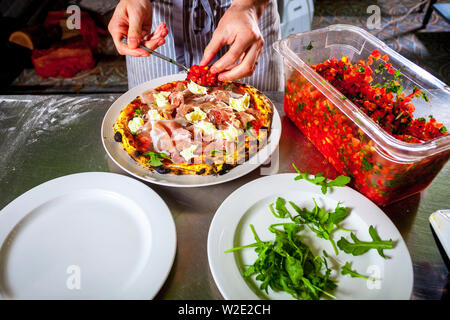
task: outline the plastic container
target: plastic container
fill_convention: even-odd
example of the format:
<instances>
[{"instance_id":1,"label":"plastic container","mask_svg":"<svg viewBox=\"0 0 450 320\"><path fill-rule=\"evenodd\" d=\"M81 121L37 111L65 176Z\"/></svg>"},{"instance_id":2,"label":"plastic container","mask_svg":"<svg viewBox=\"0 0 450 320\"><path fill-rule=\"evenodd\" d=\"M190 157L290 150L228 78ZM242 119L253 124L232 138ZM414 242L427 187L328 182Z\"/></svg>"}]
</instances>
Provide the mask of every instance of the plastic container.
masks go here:
<instances>
[{"instance_id":1,"label":"plastic container","mask_svg":"<svg viewBox=\"0 0 450 320\"><path fill-rule=\"evenodd\" d=\"M410 143L399 140L389 134L348 99L343 99L343 95L309 66L321 63L330 58L340 59L346 55L352 63L367 59L373 50L378 49L382 55L387 54L394 69L402 71L404 92L412 92L415 85L429 96L429 102L420 99L413 99L415 118L431 115L450 129L450 88L429 73L389 48L386 44L360 28L348 25L333 25L328 27L287 37L274 44L274 48L284 57L286 81L284 103L285 113L339 172L352 177L352 186L368 197L378 205L383 206L421 191L427 187L450 158L450 134L445 135L423 143ZM374 72L374 83L385 82Z\"/></svg>"}]
</instances>

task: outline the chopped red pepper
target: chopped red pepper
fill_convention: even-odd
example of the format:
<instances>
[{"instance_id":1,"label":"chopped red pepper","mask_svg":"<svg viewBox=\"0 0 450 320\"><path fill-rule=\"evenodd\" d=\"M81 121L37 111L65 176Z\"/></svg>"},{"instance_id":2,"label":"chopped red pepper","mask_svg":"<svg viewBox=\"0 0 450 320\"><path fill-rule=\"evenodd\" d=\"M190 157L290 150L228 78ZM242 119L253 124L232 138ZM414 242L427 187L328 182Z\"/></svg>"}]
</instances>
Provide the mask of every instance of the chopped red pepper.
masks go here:
<instances>
[{"instance_id":1,"label":"chopped red pepper","mask_svg":"<svg viewBox=\"0 0 450 320\"><path fill-rule=\"evenodd\" d=\"M366 134L310 82L299 73L295 72L286 80L285 102L284 106L286 114L315 146L339 172L352 177L352 185L362 193L379 205L385 205L422 190L430 183L449 158L450 152L445 152L413 162L398 161L380 151L375 142ZM429 99L418 88L414 88L412 93L405 94L401 85L401 72L385 62L389 60L388 55L381 56L379 51L375 49L366 61L362 60L353 65L346 56L341 59L330 59L311 67L342 94L341 100L349 100L387 132L397 139L411 143L421 143L448 134L447 129L433 117L415 119L413 113L415 108L412 99L417 98ZM383 84L374 84L372 76L376 73L379 75L387 71L390 75L386 75L389 79Z\"/></svg>"},{"instance_id":2,"label":"chopped red pepper","mask_svg":"<svg viewBox=\"0 0 450 320\"><path fill-rule=\"evenodd\" d=\"M203 66L193 65L190 69L188 74L187 76L187 80L190 80L196 83L201 86L210 87L216 87L222 85L222 81L218 81L218 74L216 73L211 73L210 68L209 66Z\"/></svg>"}]
</instances>

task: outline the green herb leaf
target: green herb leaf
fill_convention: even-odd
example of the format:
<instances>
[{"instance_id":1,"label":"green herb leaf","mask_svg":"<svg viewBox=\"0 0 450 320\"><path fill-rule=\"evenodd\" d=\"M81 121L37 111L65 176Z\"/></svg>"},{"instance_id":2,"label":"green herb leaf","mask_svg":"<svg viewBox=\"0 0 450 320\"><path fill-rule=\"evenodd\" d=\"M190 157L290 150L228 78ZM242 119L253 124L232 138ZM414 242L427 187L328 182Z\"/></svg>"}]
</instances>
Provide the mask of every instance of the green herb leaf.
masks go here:
<instances>
[{"instance_id":1,"label":"green herb leaf","mask_svg":"<svg viewBox=\"0 0 450 320\"><path fill-rule=\"evenodd\" d=\"M214 155L219 154L226 155L226 151L222 150L214 149L210 151L210 156L216 156Z\"/></svg>"},{"instance_id":2,"label":"green herb leaf","mask_svg":"<svg viewBox=\"0 0 450 320\"><path fill-rule=\"evenodd\" d=\"M375 279L362 275L360 273L353 269L351 269L351 266L349 262L346 262L344 266L341 267L341 274L344 275L349 275L353 278L360 278L368 280L375 281Z\"/></svg>"},{"instance_id":3,"label":"green herb leaf","mask_svg":"<svg viewBox=\"0 0 450 320\"><path fill-rule=\"evenodd\" d=\"M173 161L170 157L163 153L147 152L142 154L149 157L149 160L147 160L147 163L155 167L161 166L163 162L163 160L170 160L172 163Z\"/></svg>"},{"instance_id":4,"label":"green herb leaf","mask_svg":"<svg viewBox=\"0 0 450 320\"><path fill-rule=\"evenodd\" d=\"M312 44L312 42L311 40L306 48L307 51L308 49L308 51L313 49L314 48Z\"/></svg>"},{"instance_id":5,"label":"green herb leaf","mask_svg":"<svg viewBox=\"0 0 450 320\"><path fill-rule=\"evenodd\" d=\"M387 241L385 240L381 240L373 226L369 226L369 233L373 241L369 242L359 240L352 231L351 233L351 237L354 243L349 242L348 240L343 237L337 242L338 248L346 253L351 254L355 256L361 255L365 253L371 249L376 249L382 258L386 258L382 250L393 248L393 242L391 239Z\"/></svg>"},{"instance_id":6,"label":"green herb leaf","mask_svg":"<svg viewBox=\"0 0 450 320\"><path fill-rule=\"evenodd\" d=\"M343 175L338 176L337 178L328 182L326 178L324 177L322 173L317 174L312 178L310 178L310 174L307 172L303 173L299 170L296 168L295 164L292 164L294 169L296 170L299 175L294 178L295 181L303 179L312 183L316 185L321 186L321 190L323 194L327 193L328 188L335 187L343 187L348 184L351 180L351 178Z\"/></svg>"}]
</instances>

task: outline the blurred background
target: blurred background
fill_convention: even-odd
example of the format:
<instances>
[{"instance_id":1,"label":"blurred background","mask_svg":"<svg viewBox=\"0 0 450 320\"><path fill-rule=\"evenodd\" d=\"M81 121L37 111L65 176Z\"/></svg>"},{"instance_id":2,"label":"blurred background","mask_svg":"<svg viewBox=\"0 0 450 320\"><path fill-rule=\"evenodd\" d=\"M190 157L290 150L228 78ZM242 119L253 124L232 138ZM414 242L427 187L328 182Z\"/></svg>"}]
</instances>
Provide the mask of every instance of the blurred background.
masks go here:
<instances>
[{"instance_id":1,"label":"blurred background","mask_svg":"<svg viewBox=\"0 0 450 320\"><path fill-rule=\"evenodd\" d=\"M118 0L83 0L75 1L53 0L0 0L0 44L4 63L0 75L0 92L4 94L19 93L110 93L127 91L127 80L125 58L117 54L107 31L107 25ZM277 0L281 23L282 36L324 27L333 24L349 24L363 27L386 43L393 49L425 69L446 83L450 85L450 26L448 22L450 15L450 1L419 0ZM67 19L72 19L66 10L71 5L77 5L81 10L81 29L69 29ZM380 26L375 29L368 28L368 20L373 13L367 9L373 5L377 6L381 15Z\"/></svg>"}]
</instances>

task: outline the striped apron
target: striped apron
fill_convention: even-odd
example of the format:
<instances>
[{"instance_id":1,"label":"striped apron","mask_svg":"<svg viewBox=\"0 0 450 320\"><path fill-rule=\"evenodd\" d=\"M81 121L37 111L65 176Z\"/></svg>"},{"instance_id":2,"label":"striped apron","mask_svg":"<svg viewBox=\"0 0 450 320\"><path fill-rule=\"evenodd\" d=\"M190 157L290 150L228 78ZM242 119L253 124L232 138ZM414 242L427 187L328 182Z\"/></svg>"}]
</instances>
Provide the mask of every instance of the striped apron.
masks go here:
<instances>
[{"instance_id":1,"label":"striped apron","mask_svg":"<svg viewBox=\"0 0 450 320\"><path fill-rule=\"evenodd\" d=\"M231 4L232 0L153 0L153 27L162 22L166 23L169 33L166 39L166 44L156 50L169 57L175 58L178 62L188 67L200 63L205 48L211 39L214 31L223 15ZM284 86L283 79L283 67L281 57L274 51L272 44L280 38L280 24L276 1L271 0L258 23L265 42L263 50L259 58L254 75L240 80L253 86L262 91L282 91ZM158 77L179 73L183 70L154 56L144 57L135 57L127 56L126 58L129 88ZM214 62L228 50L229 46L224 46L216 55Z\"/></svg>"}]
</instances>

